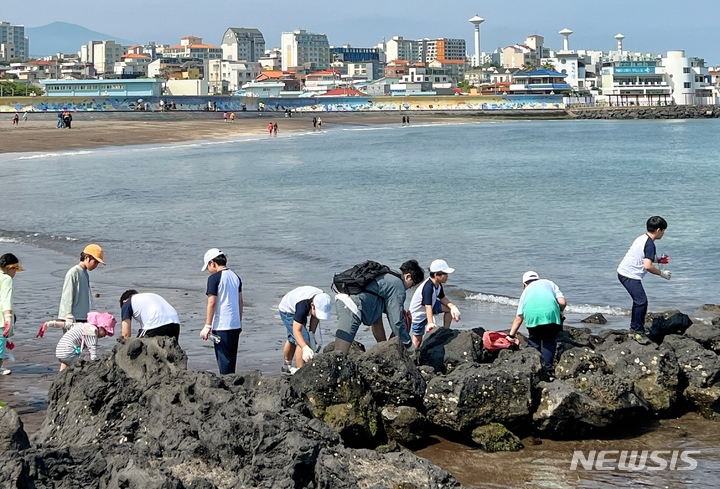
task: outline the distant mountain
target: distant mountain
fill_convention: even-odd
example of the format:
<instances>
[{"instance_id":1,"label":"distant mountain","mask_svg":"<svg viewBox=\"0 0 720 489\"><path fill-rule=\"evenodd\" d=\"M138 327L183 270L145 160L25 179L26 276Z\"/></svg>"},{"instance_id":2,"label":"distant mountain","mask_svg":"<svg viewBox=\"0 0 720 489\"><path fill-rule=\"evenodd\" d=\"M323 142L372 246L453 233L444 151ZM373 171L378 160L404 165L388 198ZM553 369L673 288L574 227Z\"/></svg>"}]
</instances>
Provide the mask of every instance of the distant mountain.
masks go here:
<instances>
[{"instance_id":1,"label":"distant mountain","mask_svg":"<svg viewBox=\"0 0 720 489\"><path fill-rule=\"evenodd\" d=\"M41 57L55 54L59 52L64 53L76 53L80 51L81 45L86 44L92 40L113 40L125 46L135 45L138 43L132 41L101 33L91 30L79 25L62 22L55 22L44 26L36 27L25 27L25 35L29 38L30 44L30 52L32 57Z\"/></svg>"}]
</instances>

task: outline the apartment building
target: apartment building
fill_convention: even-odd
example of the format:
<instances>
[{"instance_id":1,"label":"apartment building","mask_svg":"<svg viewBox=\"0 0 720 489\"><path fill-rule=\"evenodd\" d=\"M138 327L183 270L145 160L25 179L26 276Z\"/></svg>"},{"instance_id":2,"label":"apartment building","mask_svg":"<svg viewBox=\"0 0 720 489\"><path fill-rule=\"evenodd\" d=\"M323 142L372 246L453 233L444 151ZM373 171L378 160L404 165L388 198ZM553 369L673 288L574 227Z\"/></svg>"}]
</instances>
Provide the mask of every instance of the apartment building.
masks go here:
<instances>
[{"instance_id":1,"label":"apartment building","mask_svg":"<svg viewBox=\"0 0 720 489\"><path fill-rule=\"evenodd\" d=\"M0 60L9 61L16 58L23 60L30 58L29 49L29 40L25 35L25 29L23 25L14 25L9 22L3 22L0 22L0 55L3 56Z\"/></svg>"},{"instance_id":2,"label":"apartment building","mask_svg":"<svg viewBox=\"0 0 720 489\"><path fill-rule=\"evenodd\" d=\"M384 47L385 57L388 62L396 61L400 60L412 63L420 62L419 43L418 41L405 39L401 36L393 36L392 39L384 43Z\"/></svg>"},{"instance_id":3,"label":"apartment building","mask_svg":"<svg viewBox=\"0 0 720 489\"><path fill-rule=\"evenodd\" d=\"M431 39L426 39L418 40L418 53L421 62L428 63L437 60L441 61L448 60L460 60L465 61L467 55L466 50L466 41L463 39L453 39L449 38Z\"/></svg>"},{"instance_id":4,"label":"apartment building","mask_svg":"<svg viewBox=\"0 0 720 489\"><path fill-rule=\"evenodd\" d=\"M113 73L115 64L120 62L123 55L127 54L127 48L119 44L112 40L104 41L91 41L86 45L81 46L80 57L80 61L84 63L92 63L97 75L102 75L108 73Z\"/></svg>"},{"instance_id":5,"label":"apartment building","mask_svg":"<svg viewBox=\"0 0 720 489\"><path fill-rule=\"evenodd\" d=\"M221 45L222 53L222 59L233 61L240 61L257 62L265 55L265 41L263 35L258 29L252 28L228 28L223 37Z\"/></svg>"},{"instance_id":6,"label":"apartment building","mask_svg":"<svg viewBox=\"0 0 720 489\"><path fill-rule=\"evenodd\" d=\"M292 32L283 32L281 36L282 64L282 70L284 71L291 67L302 66L306 64L313 64L319 68L324 68L329 66L331 62L329 43L326 34L309 33L305 30L296 30Z\"/></svg>"},{"instance_id":7,"label":"apartment building","mask_svg":"<svg viewBox=\"0 0 720 489\"><path fill-rule=\"evenodd\" d=\"M262 73L262 67L259 62L224 60L215 59L208 61L208 72L209 92L212 94L228 93L233 93L241 89L243 85L256 79Z\"/></svg>"},{"instance_id":8,"label":"apartment building","mask_svg":"<svg viewBox=\"0 0 720 489\"><path fill-rule=\"evenodd\" d=\"M195 36L187 36L181 39L180 45L173 46L163 49L163 57L178 58L215 59L221 59L224 51L218 46L203 44L203 39Z\"/></svg>"}]
</instances>

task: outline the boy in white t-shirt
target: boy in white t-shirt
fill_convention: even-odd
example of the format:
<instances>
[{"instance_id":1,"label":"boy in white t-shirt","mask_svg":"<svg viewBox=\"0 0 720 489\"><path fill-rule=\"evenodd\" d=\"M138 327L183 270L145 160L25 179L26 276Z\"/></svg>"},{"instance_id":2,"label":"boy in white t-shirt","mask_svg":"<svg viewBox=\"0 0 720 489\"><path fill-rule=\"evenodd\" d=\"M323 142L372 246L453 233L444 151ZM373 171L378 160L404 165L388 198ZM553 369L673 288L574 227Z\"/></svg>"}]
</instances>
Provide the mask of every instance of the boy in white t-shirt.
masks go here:
<instances>
[{"instance_id":1,"label":"boy in white t-shirt","mask_svg":"<svg viewBox=\"0 0 720 489\"><path fill-rule=\"evenodd\" d=\"M655 241L662 238L667 227L667 221L659 216L650 217L646 224L647 233L642 235L635 240L619 265L617 271L619 280L631 296L633 302L630 325L634 339L639 343L645 345L650 343L645 333L644 324L648 306L648 300L641 281L648 272L670 281L671 274L670 270L660 270L652 264L659 263L665 264L669 263L669 257L664 256L659 259L656 255Z\"/></svg>"},{"instance_id":2,"label":"boy in white t-shirt","mask_svg":"<svg viewBox=\"0 0 720 489\"><path fill-rule=\"evenodd\" d=\"M331 297L318 288L311 286L301 286L290 291L283 297L278 307L281 319L285 326L287 339L284 346L284 361L281 371L285 373L294 373L296 369L301 367L314 356L322 345L315 339L315 334L319 326L319 321L329 319L331 308ZM296 360L296 368L290 366L294 355Z\"/></svg>"},{"instance_id":3,"label":"boy in white t-shirt","mask_svg":"<svg viewBox=\"0 0 720 489\"><path fill-rule=\"evenodd\" d=\"M446 329L450 327L452 319L459 321L461 317L460 310L445 297L443 286L455 269L448 266L446 261L438 259L432 262L429 269L430 277L420 284L413 295L410 306L410 312L412 316L412 322L410 334L415 348L419 348L426 330L430 331L435 327L434 320L434 315L444 313L443 325Z\"/></svg>"},{"instance_id":4,"label":"boy in white t-shirt","mask_svg":"<svg viewBox=\"0 0 720 489\"><path fill-rule=\"evenodd\" d=\"M239 338L242 328L243 305L242 284L240 277L227 267L227 256L217 248L212 248L204 254L204 265L200 271L207 270L210 274L207 283L207 298L206 323L200 334L202 340L207 340L212 332L219 341L214 340L214 348L220 374L235 373Z\"/></svg>"}]
</instances>

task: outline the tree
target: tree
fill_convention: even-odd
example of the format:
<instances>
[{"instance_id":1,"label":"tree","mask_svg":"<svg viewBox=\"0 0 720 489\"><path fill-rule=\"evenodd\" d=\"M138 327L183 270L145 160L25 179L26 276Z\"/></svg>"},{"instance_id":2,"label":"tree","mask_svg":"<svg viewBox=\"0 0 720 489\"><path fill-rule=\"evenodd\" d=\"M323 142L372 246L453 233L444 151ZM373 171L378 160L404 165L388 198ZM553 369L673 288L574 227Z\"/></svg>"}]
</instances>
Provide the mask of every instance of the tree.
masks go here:
<instances>
[{"instance_id":1,"label":"tree","mask_svg":"<svg viewBox=\"0 0 720 489\"><path fill-rule=\"evenodd\" d=\"M555 66L551 63L549 62L547 62L542 65L543 70L544 69L550 71L556 71L556 70Z\"/></svg>"},{"instance_id":2,"label":"tree","mask_svg":"<svg viewBox=\"0 0 720 489\"><path fill-rule=\"evenodd\" d=\"M461 90L467 93L470 89L476 87L465 80L462 80L458 82L457 87Z\"/></svg>"},{"instance_id":3,"label":"tree","mask_svg":"<svg viewBox=\"0 0 720 489\"><path fill-rule=\"evenodd\" d=\"M43 95L44 93L42 89L33 85L21 82L7 81L0 81L0 96L5 97L9 97L13 96L17 97L39 95Z\"/></svg>"},{"instance_id":4,"label":"tree","mask_svg":"<svg viewBox=\"0 0 720 489\"><path fill-rule=\"evenodd\" d=\"M535 70L536 66L535 65L532 61L526 61L523 66L523 71L531 71Z\"/></svg>"}]
</instances>

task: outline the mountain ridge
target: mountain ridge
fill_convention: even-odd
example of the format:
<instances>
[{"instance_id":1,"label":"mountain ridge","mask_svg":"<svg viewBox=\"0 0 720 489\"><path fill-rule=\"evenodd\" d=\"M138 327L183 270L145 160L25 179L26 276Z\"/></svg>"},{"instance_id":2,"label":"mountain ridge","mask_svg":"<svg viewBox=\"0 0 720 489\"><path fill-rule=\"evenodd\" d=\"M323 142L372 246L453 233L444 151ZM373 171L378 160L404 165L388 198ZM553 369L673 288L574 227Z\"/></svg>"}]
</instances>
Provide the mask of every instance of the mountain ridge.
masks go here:
<instances>
[{"instance_id":1,"label":"mountain ridge","mask_svg":"<svg viewBox=\"0 0 720 489\"><path fill-rule=\"evenodd\" d=\"M42 26L25 28L25 34L30 40L30 56L35 57L40 57L52 55L59 53L75 53L79 51L81 46L92 40L113 40L124 46L136 45L136 42L92 30L80 25L58 21Z\"/></svg>"}]
</instances>

